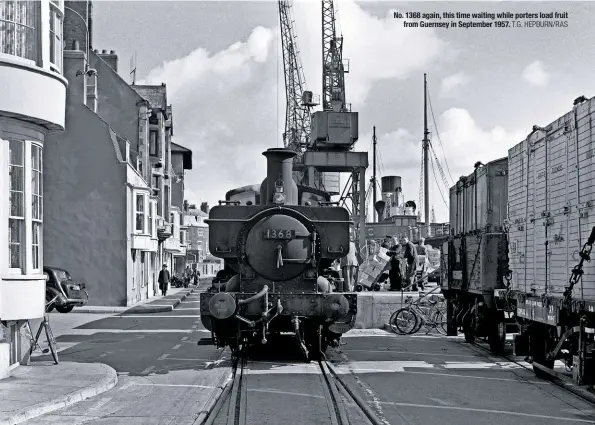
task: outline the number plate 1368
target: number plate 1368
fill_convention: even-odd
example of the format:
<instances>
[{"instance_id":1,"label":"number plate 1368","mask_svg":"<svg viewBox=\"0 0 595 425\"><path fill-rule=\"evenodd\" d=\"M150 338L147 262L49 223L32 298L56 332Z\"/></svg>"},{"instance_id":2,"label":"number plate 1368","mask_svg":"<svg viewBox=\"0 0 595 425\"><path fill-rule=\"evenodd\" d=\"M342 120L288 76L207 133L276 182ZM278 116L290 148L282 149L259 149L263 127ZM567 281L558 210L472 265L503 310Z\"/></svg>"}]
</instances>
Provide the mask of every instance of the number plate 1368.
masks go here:
<instances>
[{"instance_id":1,"label":"number plate 1368","mask_svg":"<svg viewBox=\"0 0 595 425\"><path fill-rule=\"evenodd\" d=\"M295 237L295 230L275 229L265 229L264 232L264 239L294 239Z\"/></svg>"}]
</instances>

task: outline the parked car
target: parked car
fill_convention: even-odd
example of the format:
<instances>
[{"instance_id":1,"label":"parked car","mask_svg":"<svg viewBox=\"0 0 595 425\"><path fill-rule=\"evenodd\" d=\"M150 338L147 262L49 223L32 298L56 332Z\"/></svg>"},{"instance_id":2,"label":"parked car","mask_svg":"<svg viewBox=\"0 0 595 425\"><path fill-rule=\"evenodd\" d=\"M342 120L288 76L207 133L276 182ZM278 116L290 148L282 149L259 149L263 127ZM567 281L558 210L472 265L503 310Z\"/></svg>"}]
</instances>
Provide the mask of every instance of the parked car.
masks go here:
<instances>
[{"instance_id":1,"label":"parked car","mask_svg":"<svg viewBox=\"0 0 595 425\"><path fill-rule=\"evenodd\" d=\"M83 283L78 283L73 280L68 271L64 269L51 266L44 266L43 270L46 277L46 303L56 297L55 308L61 313L67 313L73 310L74 306L82 306L88 303L89 295L85 289L86 285ZM52 307L50 311L54 308Z\"/></svg>"}]
</instances>

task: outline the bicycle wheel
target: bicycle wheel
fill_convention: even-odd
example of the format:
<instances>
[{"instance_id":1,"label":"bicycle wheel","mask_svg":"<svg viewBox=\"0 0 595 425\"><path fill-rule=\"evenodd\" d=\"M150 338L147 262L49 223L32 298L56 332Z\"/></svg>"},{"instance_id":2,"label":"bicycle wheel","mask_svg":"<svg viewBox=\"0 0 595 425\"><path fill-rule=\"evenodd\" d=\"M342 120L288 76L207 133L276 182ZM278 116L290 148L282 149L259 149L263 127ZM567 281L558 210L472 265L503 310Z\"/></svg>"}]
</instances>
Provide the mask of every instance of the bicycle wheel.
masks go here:
<instances>
[{"instance_id":1,"label":"bicycle wheel","mask_svg":"<svg viewBox=\"0 0 595 425\"><path fill-rule=\"evenodd\" d=\"M439 311L436 311L432 318L434 322L436 325L436 330L442 335L447 335L447 321L446 314L444 314L441 310L437 310Z\"/></svg>"},{"instance_id":2,"label":"bicycle wheel","mask_svg":"<svg viewBox=\"0 0 595 425\"><path fill-rule=\"evenodd\" d=\"M47 339L55 364L59 364L56 341L50 326L49 322L44 317L44 322L43 322Z\"/></svg>"},{"instance_id":3,"label":"bicycle wheel","mask_svg":"<svg viewBox=\"0 0 595 425\"><path fill-rule=\"evenodd\" d=\"M417 326L418 318L414 311L413 311L408 308L401 308L392 314L389 323L392 331L398 334L403 335L411 334Z\"/></svg>"}]
</instances>

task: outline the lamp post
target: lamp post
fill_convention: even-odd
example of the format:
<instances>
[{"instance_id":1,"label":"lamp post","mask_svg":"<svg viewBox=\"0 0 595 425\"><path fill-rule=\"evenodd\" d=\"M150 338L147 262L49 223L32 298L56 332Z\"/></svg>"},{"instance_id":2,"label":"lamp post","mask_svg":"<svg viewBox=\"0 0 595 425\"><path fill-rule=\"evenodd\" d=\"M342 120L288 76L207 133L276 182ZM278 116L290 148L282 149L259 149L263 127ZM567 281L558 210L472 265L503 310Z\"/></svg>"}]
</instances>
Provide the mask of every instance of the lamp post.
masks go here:
<instances>
[{"instance_id":1,"label":"lamp post","mask_svg":"<svg viewBox=\"0 0 595 425\"><path fill-rule=\"evenodd\" d=\"M64 6L64 9L69 11L73 13L83 21L85 28L86 33L85 54L86 52L85 61L85 71L80 71L82 70L77 71L76 76L79 76L85 74L88 76L97 75L97 71L94 69L90 69L89 64L89 32L87 20L79 13L70 7Z\"/></svg>"}]
</instances>

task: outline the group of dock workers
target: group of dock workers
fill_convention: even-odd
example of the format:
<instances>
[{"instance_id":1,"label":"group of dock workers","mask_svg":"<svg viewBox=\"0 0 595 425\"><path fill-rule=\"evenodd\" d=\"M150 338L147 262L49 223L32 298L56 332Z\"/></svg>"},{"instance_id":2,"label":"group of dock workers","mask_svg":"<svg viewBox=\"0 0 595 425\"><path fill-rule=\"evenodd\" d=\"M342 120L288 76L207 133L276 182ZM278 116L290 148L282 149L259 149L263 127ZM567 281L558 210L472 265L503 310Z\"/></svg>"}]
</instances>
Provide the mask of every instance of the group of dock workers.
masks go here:
<instances>
[{"instance_id":1,"label":"group of dock workers","mask_svg":"<svg viewBox=\"0 0 595 425\"><path fill-rule=\"evenodd\" d=\"M378 280L378 284L384 284L388 279L390 283L390 291L399 291L407 289L414 291L418 291L418 285L416 274L418 267L418 251L415 245L405 236L399 237L386 235L381 246L387 250L386 254L390 257L389 265ZM350 292L354 290L356 284L355 279L356 270L359 264L357 259L355 241L352 235L350 242L350 246L349 253L338 261L334 263L333 268L337 271L342 270L343 281L339 283L344 288L334 288L338 292ZM421 238L419 243L422 253L425 252L425 239ZM420 289L423 289L422 283L419 283Z\"/></svg>"}]
</instances>

